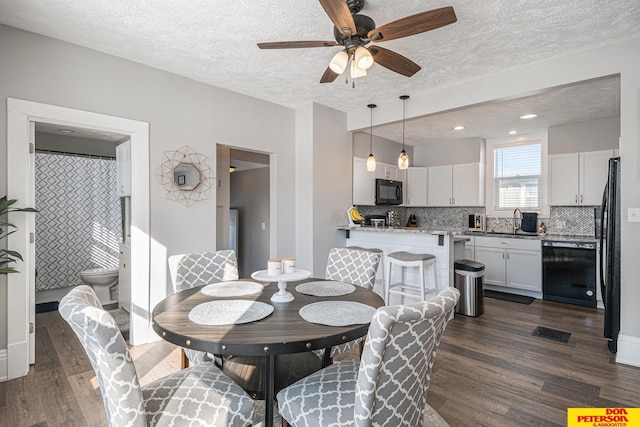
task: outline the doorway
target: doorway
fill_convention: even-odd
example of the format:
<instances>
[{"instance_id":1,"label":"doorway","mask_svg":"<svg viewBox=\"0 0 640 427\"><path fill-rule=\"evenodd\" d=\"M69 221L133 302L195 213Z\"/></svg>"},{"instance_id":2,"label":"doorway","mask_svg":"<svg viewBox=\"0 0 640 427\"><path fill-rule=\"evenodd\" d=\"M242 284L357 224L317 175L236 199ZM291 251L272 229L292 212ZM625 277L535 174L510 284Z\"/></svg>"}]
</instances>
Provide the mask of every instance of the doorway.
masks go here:
<instances>
[{"instance_id":1,"label":"doorway","mask_svg":"<svg viewBox=\"0 0 640 427\"><path fill-rule=\"evenodd\" d=\"M270 237L273 231L271 225L271 180L270 155L237 148L227 147L219 145L217 151L217 175L219 179L219 187L217 193L217 249L235 248L240 277L250 277L251 273L265 268L266 260L270 258Z\"/></svg>"},{"instance_id":2,"label":"doorway","mask_svg":"<svg viewBox=\"0 0 640 427\"><path fill-rule=\"evenodd\" d=\"M135 345L150 341L153 333L150 327L149 288L150 245L149 230L149 138L148 123L50 105L9 98L7 102L7 197L18 200L22 206L34 206L35 198L34 160L35 142L35 123L44 123L118 133L129 137L132 145L132 164L136 165L132 173L132 202L131 245L132 250L131 273L132 283L138 284L132 293L130 342ZM18 230L9 237L7 245L25 257L19 273L7 275L7 380L27 375L30 363L35 363L34 322L35 318L35 215L21 215L11 219Z\"/></svg>"}]
</instances>

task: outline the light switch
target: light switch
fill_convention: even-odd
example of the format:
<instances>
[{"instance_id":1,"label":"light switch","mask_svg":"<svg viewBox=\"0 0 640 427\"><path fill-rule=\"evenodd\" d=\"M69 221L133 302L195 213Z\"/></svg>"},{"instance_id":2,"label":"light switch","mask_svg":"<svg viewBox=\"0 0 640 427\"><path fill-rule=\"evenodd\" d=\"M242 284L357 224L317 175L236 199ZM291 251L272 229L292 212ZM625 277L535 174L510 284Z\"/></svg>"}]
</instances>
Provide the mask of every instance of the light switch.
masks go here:
<instances>
[{"instance_id":1,"label":"light switch","mask_svg":"<svg viewBox=\"0 0 640 427\"><path fill-rule=\"evenodd\" d=\"M266 230L266 223L264 222L261 223L261 228L262 230Z\"/></svg>"},{"instance_id":2,"label":"light switch","mask_svg":"<svg viewBox=\"0 0 640 427\"><path fill-rule=\"evenodd\" d=\"M634 207L629 207L628 210L628 222L640 222L640 208Z\"/></svg>"}]
</instances>

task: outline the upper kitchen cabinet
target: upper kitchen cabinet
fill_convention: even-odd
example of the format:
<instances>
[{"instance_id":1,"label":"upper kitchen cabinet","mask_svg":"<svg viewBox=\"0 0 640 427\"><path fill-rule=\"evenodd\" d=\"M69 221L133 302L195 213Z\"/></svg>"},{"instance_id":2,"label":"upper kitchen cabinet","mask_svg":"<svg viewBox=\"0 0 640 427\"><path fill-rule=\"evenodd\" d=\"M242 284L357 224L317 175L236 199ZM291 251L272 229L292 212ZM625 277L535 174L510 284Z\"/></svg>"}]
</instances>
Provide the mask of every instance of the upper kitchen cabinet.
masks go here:
<instances>
[{"instance_id":1,"label":"upper kitchen cabinet","mask_svg":"<svg viewBox=\"0 0 640 427\"><path fill-rule=\"evenodd\" d=\"M375 205L375 179L385 179L397 181L402 180L404 174L400 172L396 165L377 162L375 172L368 172L366 166L366 159L357 157L353 157L353 196L352 200L354 205Z\"/></svg>"},{"instance_id":2,"label":"upper kitchen cabinet","mask_svg":"<svg viewBox=\"0 0 640 427\"><path fill-rule=\"evenodd\" d=\"M427 181L427 206L434 207L467 206L484 206L484 163L470 163L468 164L463 164L429 167Z\"/></svg>"},{"instance_id":3,"label":"upper kitchen cabinet","mask_svg":"<svg viewBox=\"0 0 640 427\"><path fill-rule=\"evenodd\" d=\"M402 180L400 175L398 166L396 165L389 164L378 162L377 161L375 173L375 178L379 179L398 180Z\"/></svg>"},{"instance_id":4,"label":"upper kitchen cabinet","mask_svg":"<svg viewBox=\"0 0 640 427\"><path fill-rule=\"evenodd\" d=\"M591 206L601 204L603 191L607 180L608 159L614 156L614 149L554 155L549 156L549 176L550 206Z\"/></svg>"},{"instance_id":5,"label":"upper kitchen cabinet","mask_svg":"<svg viewBox=\"0 0 640 427\"><path fill-rule=\"evenodd\" d=\"M354 157L353 160L353 190L352 199L354 205L374 205L375 191L375 177L376 172L369 172L366 167L366 159Z\"/></svg>"},{"instance_id":6,"label":"upper kitchen cabinet","mask_svg":"<svg viewBox=\"0 0 640 427\"><path fill-rule=\"evenodd\" d=\"M427 206L427 176L428 172L426 167L411 167L406 170L405 189L406 187L406 202L404 206L421 207Z\"/></svg>"}]
</instances>

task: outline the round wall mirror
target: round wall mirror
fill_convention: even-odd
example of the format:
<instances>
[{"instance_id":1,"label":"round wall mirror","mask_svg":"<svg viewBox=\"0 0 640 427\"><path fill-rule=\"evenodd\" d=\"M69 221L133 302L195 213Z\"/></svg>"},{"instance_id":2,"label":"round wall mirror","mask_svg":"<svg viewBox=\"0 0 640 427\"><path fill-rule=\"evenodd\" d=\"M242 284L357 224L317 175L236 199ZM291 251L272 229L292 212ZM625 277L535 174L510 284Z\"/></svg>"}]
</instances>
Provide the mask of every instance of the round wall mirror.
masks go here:
<instances>
[{"instance_id":1,"label":"round wall mirror","mask_svg":"<svg viewBox=\"0 0 640 427\"><path fill-rule=\"evenodd\" d=\"M173 170L173 174L174 182L178 187L181 191L191 191L195 189L200 183L200 171L191 163L179 163Z\"/></svg>"}]
</instances>

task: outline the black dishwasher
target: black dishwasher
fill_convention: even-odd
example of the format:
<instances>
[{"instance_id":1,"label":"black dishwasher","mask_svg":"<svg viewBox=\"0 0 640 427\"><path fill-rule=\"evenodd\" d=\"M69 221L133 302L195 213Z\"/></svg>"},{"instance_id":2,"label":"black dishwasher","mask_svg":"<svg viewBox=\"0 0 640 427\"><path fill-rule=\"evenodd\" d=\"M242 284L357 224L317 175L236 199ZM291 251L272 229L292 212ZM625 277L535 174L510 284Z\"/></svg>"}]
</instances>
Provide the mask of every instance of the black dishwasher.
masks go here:
<instances>
[{"instance_id":1,"label":"black dishwasher","mask_svg":"<svg viewBox=\"0 0 640 427\"><path fill-rule=\"evenodd\" d=\"M596 255L597 243L593 242L560 241L542 240L542 265L543 299L586 306L596 307Z\"/></svg>"}]
</instances>

